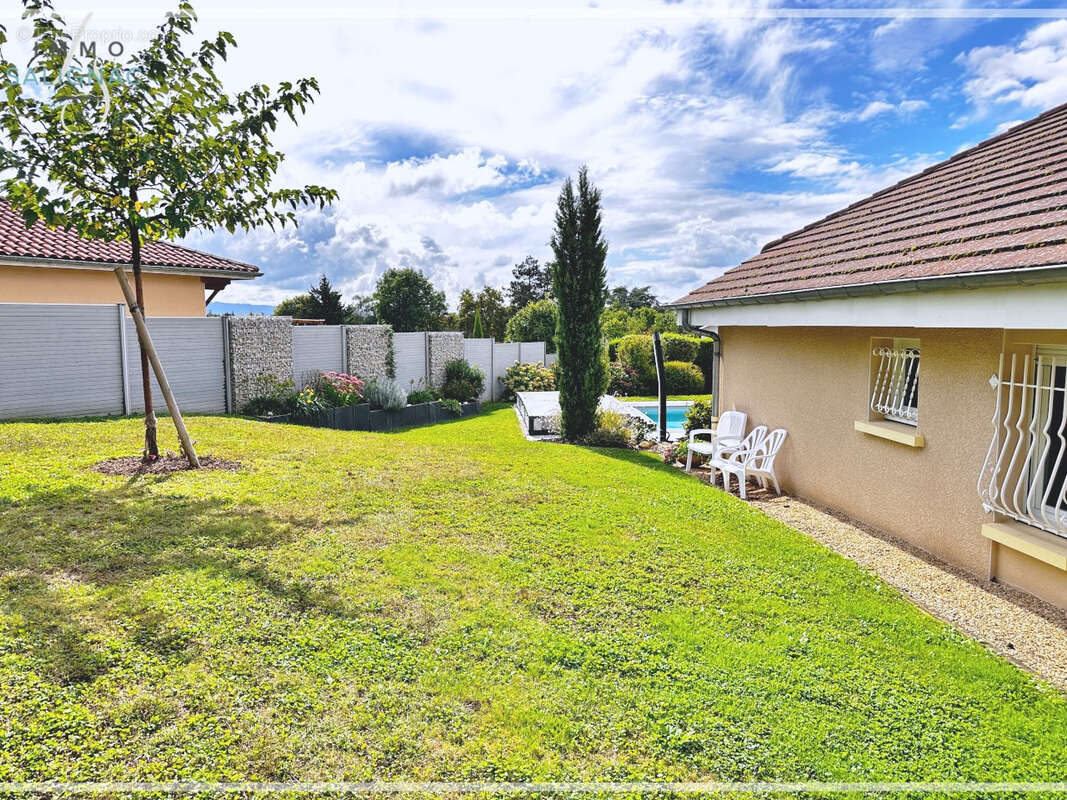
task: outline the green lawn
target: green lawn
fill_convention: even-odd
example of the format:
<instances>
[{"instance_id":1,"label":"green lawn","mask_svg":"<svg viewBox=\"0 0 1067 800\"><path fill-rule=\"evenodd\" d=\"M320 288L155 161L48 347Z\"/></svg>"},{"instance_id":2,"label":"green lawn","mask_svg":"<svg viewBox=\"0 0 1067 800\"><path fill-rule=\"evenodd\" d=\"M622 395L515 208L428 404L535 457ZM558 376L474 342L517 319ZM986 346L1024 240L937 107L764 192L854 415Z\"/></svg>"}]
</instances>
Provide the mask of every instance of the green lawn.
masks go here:
<instances>
[{"instance_id":1,"label":"green lawn","mask_svg":"<svg viewBox=\"0 0 1067 800\"><path fill-rule=\"evenodd\" d=\"M361 434L207 417L188 420L201 452L243 461L242 472L200 472L133 480L98 475L87 468L99 458L131 454L141 438L138 420L0 426L0 779L624 779L1056 779L1067 778L1067 700L911 605L880 580L734 499L641 454L525 442L509 407L479 417L395 434Z\"/></svg>"}]
</instances>

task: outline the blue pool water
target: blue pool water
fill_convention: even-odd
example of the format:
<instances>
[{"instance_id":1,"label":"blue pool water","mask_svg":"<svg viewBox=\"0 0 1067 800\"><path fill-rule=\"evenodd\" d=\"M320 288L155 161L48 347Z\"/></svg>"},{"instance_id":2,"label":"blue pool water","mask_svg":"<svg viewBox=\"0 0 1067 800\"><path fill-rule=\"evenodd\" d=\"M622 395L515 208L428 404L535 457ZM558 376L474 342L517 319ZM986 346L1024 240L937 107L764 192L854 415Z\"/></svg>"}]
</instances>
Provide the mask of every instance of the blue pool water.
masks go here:
<instances>
[{"instance_id":1,"label":"blue pool water","mask_svg":"<svg viewBox=\"0 0 1067 800\"><path fill-rule=\"evenodd\" d=\"M668 406L666 410L667 429L682 429L685 421L687 411L687 407L683 406ZM659 419L659 411L658 404L636 404L631 404L638 409L658 425Z\"/></svg>"}]
</instances>

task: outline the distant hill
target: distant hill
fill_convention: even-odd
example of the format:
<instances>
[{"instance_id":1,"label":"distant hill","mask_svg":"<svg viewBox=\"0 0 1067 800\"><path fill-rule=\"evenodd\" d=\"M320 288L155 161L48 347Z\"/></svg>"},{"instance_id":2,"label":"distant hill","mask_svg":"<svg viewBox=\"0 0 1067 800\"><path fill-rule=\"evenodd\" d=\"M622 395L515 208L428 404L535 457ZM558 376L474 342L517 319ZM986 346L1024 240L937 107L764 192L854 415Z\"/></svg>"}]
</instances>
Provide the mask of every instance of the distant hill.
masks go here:
<instances>
[{"instance_id":1,"label":"distant hill","mask_svg":"<svg viewBox=\"0 0 1067 800\"><path fill-rule=\"evenodd\" d=\"M207 312L212 314L221 315L229 313L236 315L258 314L267 315L272 315L274 306L268 305L247 304L241 303L229 303L214 301L207 306Z\"/></svg>"}]
</instances>

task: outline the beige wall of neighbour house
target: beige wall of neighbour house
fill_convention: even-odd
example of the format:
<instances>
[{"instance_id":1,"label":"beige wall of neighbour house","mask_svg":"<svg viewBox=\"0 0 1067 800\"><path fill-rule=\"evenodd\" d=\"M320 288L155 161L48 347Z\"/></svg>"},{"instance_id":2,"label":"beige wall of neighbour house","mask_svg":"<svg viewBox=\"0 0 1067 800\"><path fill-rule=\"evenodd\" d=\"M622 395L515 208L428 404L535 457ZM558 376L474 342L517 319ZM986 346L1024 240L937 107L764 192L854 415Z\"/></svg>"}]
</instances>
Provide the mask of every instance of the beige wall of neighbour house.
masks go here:
<instances>
[{"instance_id":1,"label":"beige wall of neighbour house","mask_svg":"<svg viewBox=\"0 0 1067 800\"><path fill-rule=\"evenodd\" d=\"M124 302L115 274L111 270L0 266L0 302L15 303L104 304ZM204 283L198 276L143 273L143 281L147 316L179 317L206 316Z\"/></svg>"},{"instance_id":2,"label":"beige wall of neighbour house","mask_svg":"<svg viewBox=\"0 0 1067 800\"><path fill-rule=\"evenodd\" d=\"M982 525L995 519L984 512L975 487L991 440L994 394L988 380L997 370L1001 349L1030 347L1030 343L1067 343L1067 331L1011 331L976 329L757 327L722 327L721 411L735 408L749 413L750 423L786 428L789 434L776 466L785 491L840 511L864 523L882 529L983 578L988 576L990 542L981 535ZM873 419L869 409L872 339L887 337L920 338L922 354L918 430L926 444L919 449L855 430L853 422ZM997 578L1067 608L1067 573L1005 547L999 547Z\"/></svg>"}]
</instances>

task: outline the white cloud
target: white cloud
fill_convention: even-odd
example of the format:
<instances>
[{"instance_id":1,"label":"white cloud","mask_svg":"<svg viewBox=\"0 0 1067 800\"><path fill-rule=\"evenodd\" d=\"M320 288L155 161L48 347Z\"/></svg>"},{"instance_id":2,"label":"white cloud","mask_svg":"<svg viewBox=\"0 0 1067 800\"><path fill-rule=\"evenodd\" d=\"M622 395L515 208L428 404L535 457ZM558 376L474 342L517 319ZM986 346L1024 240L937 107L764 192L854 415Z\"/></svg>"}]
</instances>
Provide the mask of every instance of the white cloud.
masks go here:
<instances>
[{"instance_id":1,"label":"white cloud","mask_svg":"<svg viewBox=\"0 0 1067 800\"><path fill-rule=\"evenodd\" d=\"M856 119L860 121L866 121L883 114L894 112L901 115L905 115L915 113L928 107L928 103L924 100L912 99L906 99L895 105L883 100L875 100L870 102L857 114Z\"/></svg>"},{"instance_id":2,"label":"white cloud","mask_svg":"<svg viewBox=\"0 0 1067 800\"><path fill-rule=\"evenodd\" d=\"M986 46L972 49L958 59L966 69L967 76L963 91L981 109L992 104L1014 103L1024 108L1045 109L1067 101L1067 20L1056 20L1041 25L1031 30L1016 45Z\"/></svg>"}]
</instances>

